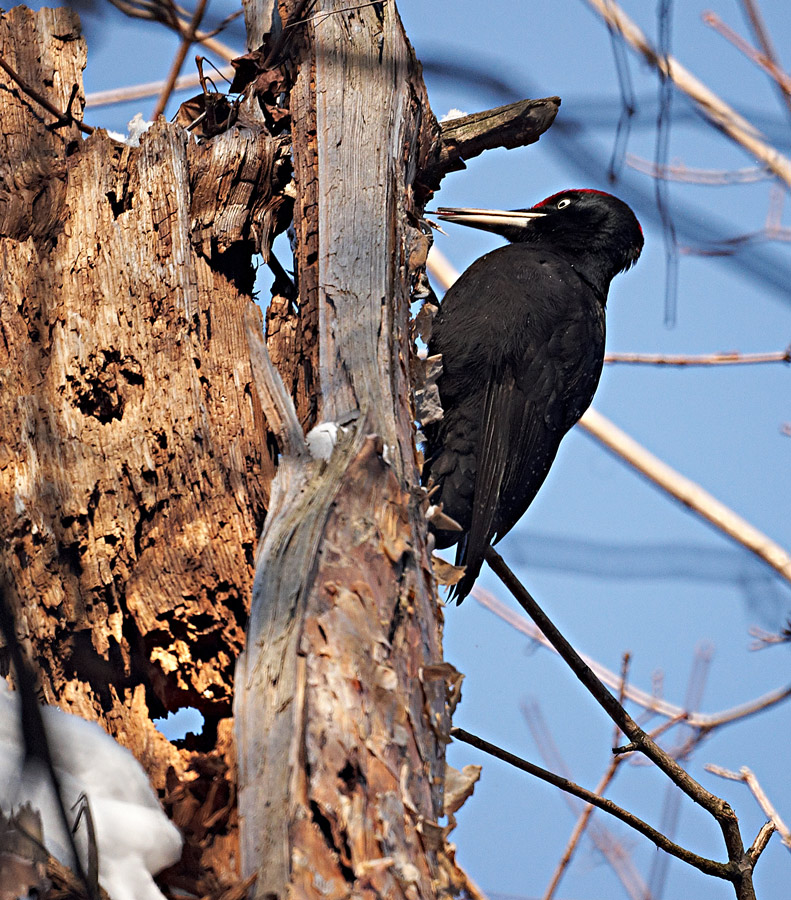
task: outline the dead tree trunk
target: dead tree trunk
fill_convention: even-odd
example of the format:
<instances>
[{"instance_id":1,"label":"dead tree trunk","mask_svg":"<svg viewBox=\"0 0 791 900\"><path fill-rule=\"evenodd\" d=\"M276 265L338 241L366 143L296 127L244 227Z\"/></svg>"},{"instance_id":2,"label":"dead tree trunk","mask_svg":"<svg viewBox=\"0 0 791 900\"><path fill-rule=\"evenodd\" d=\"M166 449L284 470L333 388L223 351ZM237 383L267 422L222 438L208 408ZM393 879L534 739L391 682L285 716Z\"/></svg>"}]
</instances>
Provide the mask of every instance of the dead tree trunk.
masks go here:
<instances>
[{"instance_id":1,"label":"dead tree trunk","mask_svg":"<svg viewBox=\"0 0 791 900\"><path fill-rule=\"evenodd\" d=\"M442 660L440 614L426 549L426 498L420 488L409 383L411 290L424 265L429 242L421 223L423 204L445 170L460 165L457 144L483 150L493 130L502 144L532 117L524 108L449 132L445 142L428 104L420 72L393 3L350 8L331 0L311 8L311 19L296 26L303 3L278 4L287 29L300 28L289 62L293 152L296 190L295 220L299 313L288 317L280 303L270 314L269 356L286 376L295 411L260 349L260 368L269 422L277 422L283 451L257 563L247 647L237 673L235 714L239 756L243 875L258 874L255 897L314 896L317 890L339 898L362 890L383 897L429 897L471 888L450 860L439 819L443 816L444 755L459 675ZM339 438L328 461L313 458L304 446L300 424L334 423ZM518 141L526 144L551 123L557 104L544 105L543 127ZM293 333L311 334L295 361Z\"/></svg>"},{"instance_id":2,"label":"dead tree trunk","mask_svg":"<svg viewBox=\"0 0 791 900\"><path fill-rule=\"evenodd\" d=\"M489 146L528 144L552 123L558 101L533 101L438 128L394 3L346 7L337 0L313 4L306 20L304 0L251 0L246 9L251 52L244 63L246 90L232 122L199 140L161 119L131 148L99 132L84 140L68 113L58 122L23 85L34 85L55 107L81 118L84 52L76 17L65 11L15 9L0 18L0 53L19 77L2 83L0 152L0 370L0 493L1 573L9 585L20 637L37 663L46 699L99 722L139 757L186 832L189 851L173 882L207 895L238 878L233 734L230 721L234 668L247 634L247 648L237 669L235 705L242 831L241 875L256 875L255 897L346 897L352 892L413 899L474 890L455 864L442 827L444 756L459 677L442 659L441 618L429 559L410 391L410 293L431 243L421 224L422 206L445 172ZM294 194L296 297L282 279L268 311L267 346L253 299L252 253L268 251L274 232L290 219ZM190 705L206 716L205 732L188 748L171 744L153 727L152 717ZM337 435L327 459L309 451L303 434L323 422ZM277 137L290 116L291 135Z\"/></svg>"},{"instance_id":3,"label":"dead tree trunk","mask_svg":"<svg viewBox=\"0 0 791 900\"><path fill-rule=\"evenodd\" d=\"M342 4L326 3L319 13L328 17L303 24L290 59L292 136L297 199L295 209L300 330L311 330L298 371L309 374L289 387L300 408L283 403L268 418L282 420L283 452L259 556L246 653L237 678L236 718L239 753L243 875L258 873L255 897L314 896L317 890L339 898L360 890L384 897L430 897L451 886L438 858L444 846L439 820L443 813L444 749L449 733L453 669L442 664L441 619L428 562L409 385L409 287L424 261L429 239L417 228L426 189L417 179L439 132L428 106L417 66L393 3L345 11ZM310 427L324 421L341 427L329 461L310 457L295 413ZM282 328L270 337L269 350L276 364L292 351L279 340ZM281 16L297 15L301 3L280 4Z\"/></svg>"},{"instance_id":4,"label":"dead tree trunk","mask_svg":"<svg viewBox=\"0 0 791 900\"><path fill-rule=\"evenodd\" d=\"M236 879L230 716L234 666L244 640L257 537L264 518L273 466L250 362L243 312L253 308L251 255L257 233L265 243L280 203L286 144L252 121L198 145L182 128L159 120L137 147L124 146L99 131L84 141L74 124L53 130L54 118L3 72L0 94L0 244L3 262L0 272L0 532L3 536L2 569L15 610L19 636L37 664L45 699L98 722L135 753L161 791L169 768L177 821L188 831L195 871L208 873L198 887ZM81 116L85 49L76 15L68 11L14 9L0 18L0 54L22 80L65 111L74 86L73 114ZM198 707L207 719L204 733L190 750L172 745L155 729L151 719L184 706ZM212 833L201 822L217 815Z\"/></svg>"}]
</instances>

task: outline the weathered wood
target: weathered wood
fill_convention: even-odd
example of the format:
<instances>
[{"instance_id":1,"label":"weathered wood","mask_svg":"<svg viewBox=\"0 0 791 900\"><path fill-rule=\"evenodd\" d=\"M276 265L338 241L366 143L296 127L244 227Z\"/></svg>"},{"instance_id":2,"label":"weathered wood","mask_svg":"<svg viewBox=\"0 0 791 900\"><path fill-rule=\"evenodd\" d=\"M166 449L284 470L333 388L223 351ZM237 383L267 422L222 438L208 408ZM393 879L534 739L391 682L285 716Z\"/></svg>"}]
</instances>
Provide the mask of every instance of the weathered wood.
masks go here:
<instances>
[{"instance_id":1,"label":"weathered wood","mask_svg":"<svg viewBox=\"0 0 791 900\"><path fill-rule=\"evenodd\" d=\"M442 665L440 622L427 555L409 391L409 287L420 261L413 248L426 239L412 224L420 217L415 196L417 178L439 134L412 54L392 3L349 10L340 3L326 2L313 6L290 62L294 82L290 96L296 201L298 309L283 299L269 315L268 345L307 426L323 421L348 423L327 463L296 453L282 456L259 554L247 646L237 677L236 720L240 770L243 874L258 873L255 897L347 896L350 892L389 897L432 897L465 880L445 850L440 827L451 669ZM280 4L284 22L293 5Z\"/></svg>"},{"instance_id":2,"label":"weathered wood","mask_svg":"<svg viewBox=\"0 0 791 900\"><path fill-rule=\"evenodd\" d=\"M280 27L279 17L277 9L278 5L277 0L256 0L255 4L248 2L243 3L246 28L248 49L253 50L258 48L263 42L266 35L279 33Z\"/></svg>"},{"instance_id":3,"label":"weathered wood","mask_svg":"<svg viewBox=\"0 0 791 900\"><path fill-rule=\"evenodd\" d=\"M100 723L134 752L161 790L169 767L189 781L191 793L179 795L177 781L168 785L179 823L188 827L194 881L205 887L234 881L236 850L232 807L224 811L222 797L233 796L223 722L231 713L233 671L244 638L256 545L274 469L252 371L243 312L253 306L251 253L270 238L282 199L284 142L271 139L251 115L231 130L199 145L181 128L159 120L134 148L117 143L100 131L84 141L73 126L51 130L51 116L0 77L0 254L0 429L0 565L11 592L20 638L33 652L46 699ZM16 9L0 17L0 52L19 73L64 110L76 84L75 114L81 114L84 49L76 16L69 11ZM152 718L185 706L199 707L207 720L193 753L173 746L153 727ZM216 835L196 821L215 815Z\"/></svg>"},{"instance_id":4,"label":"weathered wood","mask_svg":"<svg viewBox=\"0 0 791 900\"><path fill-rule=\"evenodd\" d=\"M499 147L510 149L535 143L554 121L559 109L561 101L558 96L544 99L525 100L457 118L441 123L441 134L437 160L427 169L425 176L429 183L438 183L446 173L465 168L465 161L479 155L486 150Z\"/></svg>"}]
</instances>

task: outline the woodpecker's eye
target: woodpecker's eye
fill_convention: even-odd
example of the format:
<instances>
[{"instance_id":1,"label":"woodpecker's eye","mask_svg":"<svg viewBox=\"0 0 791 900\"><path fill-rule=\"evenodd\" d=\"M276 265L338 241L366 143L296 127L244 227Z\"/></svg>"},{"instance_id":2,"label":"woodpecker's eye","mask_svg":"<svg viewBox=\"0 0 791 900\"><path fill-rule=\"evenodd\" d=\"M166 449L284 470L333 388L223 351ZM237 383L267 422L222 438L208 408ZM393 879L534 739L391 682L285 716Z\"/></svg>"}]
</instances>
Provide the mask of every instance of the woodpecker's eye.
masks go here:
<instances>
[{"instance_id":1,"label":"woodpecker's eye","mask_svg":"<svg viewBox=\"0 0 791 900\"><path fill-rule=\"evenodd\" d=\"M557 209L563 209L571 204L571 200L568 198L564 198L559 200L557 204Z\"/></svg>"}]
</instances>

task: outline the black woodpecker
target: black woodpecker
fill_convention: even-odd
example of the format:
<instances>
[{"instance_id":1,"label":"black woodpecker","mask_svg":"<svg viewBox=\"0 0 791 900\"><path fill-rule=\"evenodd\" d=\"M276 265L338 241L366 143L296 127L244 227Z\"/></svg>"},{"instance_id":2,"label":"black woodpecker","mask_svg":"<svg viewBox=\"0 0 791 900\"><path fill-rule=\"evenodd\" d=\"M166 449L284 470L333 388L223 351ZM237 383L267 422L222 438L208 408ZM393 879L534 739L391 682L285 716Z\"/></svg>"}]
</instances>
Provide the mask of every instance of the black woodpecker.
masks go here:
<instances>
[{"instance_id":1,"label":"black woodpecker","mask_svg":"<svg viewBox=\"0 0 791 900\"><path fill-rule=\"evenodd\" d=\"M600 378L604 357L606 300L611 279L637 262L644 243L641 227L629 206L610 194L593 190L565 190L528 209L513 211L439 208L440 219L493 232L512 242L476 260L446 293L433 324L428 354L441 354L443 371L437 383L445 417L424 429L426 440L423 482L431 491L432 501L461 526L462 531L433 529L439 549L457 544L456 564L466 566L466 574L450 593L460 602L471 590L491 541L498 542L524 514L547 476L563 437L589 407Z\"/></svg>"}]
</instances>

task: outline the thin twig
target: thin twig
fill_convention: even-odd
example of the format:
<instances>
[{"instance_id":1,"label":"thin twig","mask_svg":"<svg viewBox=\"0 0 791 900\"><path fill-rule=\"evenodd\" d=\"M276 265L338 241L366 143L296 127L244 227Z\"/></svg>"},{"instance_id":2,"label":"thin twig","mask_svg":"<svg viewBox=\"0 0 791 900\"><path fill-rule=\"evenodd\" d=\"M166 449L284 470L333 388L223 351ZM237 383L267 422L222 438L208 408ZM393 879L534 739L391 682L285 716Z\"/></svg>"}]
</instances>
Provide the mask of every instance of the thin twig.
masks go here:
<instances>
[{"instance_id":1,"label":"thin twig","mask_svg":"<svg viewBox=\"0 0 791 900\"><path fill-rule=\"evenodd\" d=\"M581 838L595 809L592 805L586 805L573 830L563 856L542 899L550 900L559 883L563 868L568 864L577 844ZM603 795L605 791L614 778L620 765L629 757L624 753L620 753L613 756L608 768L595 789L596 795ZM655 740L672 727L685 719L686 715L682 714L663 723L649 733L652 740ZM648 887L644 885L639 900L652 900Z\"/></svg>"},{"instance_id":2,"label":"thin twig","mask_svg":"<svg viewBox=\"0 0 791 900\"><path fill-rule=\"evenodd\" d=\"M615 138L607 173L608 180L613 183L617 180L623 165L626 150L631 130L631 124L637 109L635 93L625 46L613 29L608 25L608 29L619 88L621 103L621 110L616 128Z\"/></svg>"},{"instance_id":3,"label":"thin twig","mask_svg":"<svg viewBox=\"0 0 791 900\"><path fill-rule=\"evenodd\" d=\"M749 647L750 651L755 651L765 649L769 646L782 643L788 643L791 638L788 627L779 633L775 632L769 632L757 626L751 626L748 632L755 640ZM791 433L791 427L788 432Z\"/></svg>"},{"instance_id":4,"label":"thin twig","mask_svg":"<svg viewBox=\"0 0 791 900\"><path fill-rule=\"evenodd\" d=\"M152 119L156 120L158 116L162 114L173 91L186 56L192 44L196 42L198 29L203 17L208 0L198 0L196 7L188 27L181 31L182 41L174 57L171 68L162 91L152 114Z\"/></svg>"},{"instance_id":5,"label":"thin twig","mask_svg":"<svg viewBox=\"0 0 791 900\"><path fill-rule=\"evenodd\" d=\"M771 837L775 830L775 826L771 821L767 821L760 830L753 843L747 852L748 855L753 862L755 864L763 851L766 847Z\"/></svg>"},{"instance_id":6,"label":"thin twig","mask_svg":"<svg viewBox=\"0 0 791 900\"><path fill-rule=\"evenodd\" d=\"M631 660L631 654L627 651L622 654L622 662L620 676L620 683L618 689L618 701L623 707L625 700L628 682L628 677ZM615 724L612 741L612 745L615 746L619 743L620 729Z\"/></svg>"},{"instance_id":7,"label":"thin twig","mask_svg":"<svg viewBox=\"0 0 791 900\"><path fill-rule=\"evenodd\" d=\"M779 69L779 62L769 34L766 28L760 11L753 0L742 0L742 4L749 20L755 36L769 62ZM781 98L790 116L791 114L791 99L782 83L776 82L781 94Z\"/></svg>"},{"instance_id":8,"label":"thin twig","mask_svg":"<svg viewBox=\"0 0 791 900\"><path fill-rule=\"evenodd\" d=\"M558 653L628 739L637 745L686 793L713 815L723 816L723 801L713 795L696 782L661 748L656 745L628 714L569 643L510 569L494 548L488 547L485 557L489 565L524 610L542 631Z\"/></svg>"},{"instance_id":9,"label":"thin twig","mask_svg":"<svg viewBox=\"0 0 791 900\"><path fill-rule=\"evenodd\" d=\"M658 168L666 167L668 161L672 119L672 104L674 93L669 73L672 26L672 0L658 0L657 6L658 26L658 49L661 64L656 67L659 81L655 144L655 162ZM669 192L669 183L664 180L655 180L654 184L656 204L662 226L663 239L665 247L665 325L675 324L676 319L678 284L679 249Z\"/></svg>"},{"instance_id":10,"label":"thin twig","mask_svg":"<svg viewBox=\"0 0 791 900\"><path fill-rule=\"evenodd\" d=\"M769 168L780 179L791 187L791 160L769 145L758 130L695 77L672 56L662 57L641 30L613 0L585 0L601 17L607 24L613 28L652 66L661 70L682 91L693 100L701 114L710 122Z\"/></svg>"},{"instance_id":11,"label":"thin twig","mask_svg":"<svg viewBox=\"0 0 791 900\"><path fill-rule=\"evenodd\" d=\"M0 66L25 94L45 109L58 120L57 127L73 124L78 127L80 131L88 135L93 134L94 128L74 117L70 110L75 94L73 93L69 105L69 109L65 112L61 111L45 97L25 82L17 72L8 64L0 54Z\"/></svg>"},{"instance_id":12,"label":"thin twig","mask_svg":"<svg viewBox=\"0 0 791 900\"><path fill-rule=\"evenodd\" d=\"M554 895L580 841L588 825L595 808L594 804L587 804L580 814L575 824L560 860L543 895L542 900L551 900ZM614 777L620 764L627 757L621 756L614 756L611 760L607 770L593 792L598 796L602 796ZM645 896L646 886L641 885L640 896L642 900L650 900ZM623 885L627 890L629 886Z\"/></svg>"},{"instance_id":13,"label":"thin twig","mask_svg":"<svg viewBox=\"0 0 791 900\"><path fill-rule=\"evenodd\" d=\"M86 106L94 107L108 105L156 96L161 93L166 84L164 80L156 81L107 90L92 92L86 95ZM200 86L200 74L194 73L178 77L174 86L174 91L178 91L188 88ZM223 66L217 70L221 76L227 79L232 79L235 72L233 66Z\"/></svg>"},{"instance_id":14,"label":"thin twig","mask_svg":"<svg viewBox=\"0 0 791 900\"><path fill-rule=\"evenodd\" d=\"M713 774L729 779L743 782L750 790L761 809L770 821L780 836L782 843L791 852L791 830L785 823L769 799L752 770L745 766L741 767L738 773L712 764L706 764L705 769Z\"/></svg>"},{"instance_id":15,"label":"thin twig","mask_svg":"<svg viewBox=\"0 0 791 900\"><path fill-rule=\"evenodd\" d=\"M647 887L634 868L629 854L622 849L620 856L613 852L615 848L607 841L611 840L609 832L597 833L600 829L592 830L591 838L621 881L627 893L636 900L652 900ZM543 895L542 900L551 900L555 893L565 872L569 866L575 851L588 825L594 809L592 805L586 804L580 813L559 862ZM627 757L621 756L613 756L607 770L594 791L597 795L602 796L614 777L620 764ZM619 702L623 705L630 661L630 655L627 651L622 658L621 682L619 693ZM613 745L618 742L620 730L614 725ZM624 862L628 863L632 870L624 872ZM529 725L533 731L532 722L528 718Z\"/></svg>"},{"instance_id":16,"label":"thin twig","mask_svg":"<svg viewBox=\"0 0 791 900\"><path fill-rule=\"evenodd\" d=\"M593 408L589 408L580 421L582 428L627 462L639 472L737 542L748 549L787 580L791 582L791 556L787 551L719 501L697 484L688 479L652 454Z\"/></svg>"},{"instance_id":17,"label":"thin twig","mask_svg":"<svg viewBox=\"0 0 791 900\"><path fill-rule=\"evenodd\" d=\"M715 257L732 256L741 249L751 244L775 241L780 242L791 242L791 228L773 226L762 228L756 231L740 234L728 239L703 243L693 246L689 245L680 247L680 252L686 255L692 255L706 257Z\"/></svg>"},{"instance_id":18,"label":"thin twig","mask_svg":"<svg viewBox=\"0 0 791 900\"><path fill-rule=\"evenodd\" d=\"M689 355L626 353L608 353L605 357L605 362L611 364L620 363L683 367L689 366L749 365L781 362L786 363L791 363L791 345L783 351L773 351L762 353L741 353L736 351L699 355Z\"/></svg>"},{"instance_id":19,"label":"thin twig","mask_svg":"<svg viewBox=\"0 0 791 900\"><path fill-rule=\"evenodd\" d=\"M112 4L127 16L161 23L182 37L189 27L189 23L186 19L186 11L170 0L162 0L162 2L125 2L125 0L109 0ZM207 48L214 49L211 45L222 46L220 42L216 42L212 39L223 30L233 21L243 14L243 9L237 9L228 15L215 27L208 31L196 31L195 40L204 44ZM232 59L239 55L235 53L227 59Z\"/></svg>"},{"instance_id":20,"label":"thin twig","mask_svg":"<svg viewBox=\"0 0 791 900\"><path fill-rule=\"evenodd\" d=\"M626 164L638 172L649 175L653 178L670 180L678 182L720 186L726 184L751 183L767 179L774 176L763 166L752 166L734 170L715 170L695 168L680 164L657 166L655 162L634 154L626 153Z\"/></svg>"},{"instance_id":21,"label":"thin twig","mask_svg":"<svg viewBox=\"0 0 791 900\"><path fill-rule=\"evenodd\" d=\"M708 733L718 726L729 724L756 714L791 697L791 685L784 686L752 700L713 714L706 714L694 711L689 711L629 684L625 689L626 697L646 710L666 717L668 721L662 727L662 732L681 722L701 731ZM508 607L488 591L476 586L471 593L474 599L514 628L553 652L557 652L536 626ZM602 682L614 689L619 689L619 680L616 674L588 656L582 655L583 659ZM652 732L652 737L656 737L661 732Z\"/></svg>"},{"instance_id":22,"label":"thin twig","mask_svg":"<svg viewBox=\"0 0 791 900\"><path fill-rule=\"evenodd\" d=\"M709 671L713 649L710 644L700 644L696 647L685 698L685 708L690 709L698 708L702 699L707 675ZM682 796L669 783L665 788L660 821L661 830L672 840L676 837L681 807ZM656 897L664 896L669 860L667 856L656 854L652 860L648 880L649 889ZM692 733L692 739L680 748L670 750L672 756L679 761L688 759L697 745L704 738L700 730Z\"/></svg>"},{"instance_id":23,"label":"thin twig","mask_svg":"<svg viewBox=\"0 0 791 900\"><path fill-rule=\"evenodd\" d=\"M515 755L461 728L455 727L450 730L453 738L471 745L513 766L553 785L616 817L651 840L657 847L686 862L705 873L726 880L732 880L730 865L699 856L677 845L642 820L608 800L572 782Z\"/></svg>"},{"instance_id":24,"label":"thin twig","mask_svg":"<svg viewBox=\"0 0 791 900\"><path fill-rule=\"evenodd\" d=\"M759 52L711 10L702 14L703 22L708 25L772 78L788 101L788 93L791 89L791 77L781 70L777 64L764 53Z\"/></svg>"},{"instance_id":25,"label":"thin twig","mask_svg":"<svg viewBox=\"0 0 791 900\"><path fill-rule=\"evenodd\" d=\"M573 672L593 697L633 744L647 757L674 783L696 803L710 813L720 827L727 850L729 862L725 867L728 873L725 877L732 881L740 898L752 898L751 872L744 869L744 850L737 818L727 803L707 790L687 773L671 755L653 741L631 717L599 680L553 623L495 550L489 546L484 557L491 568L549 640Z\"/></svg>"}]
</instances>

